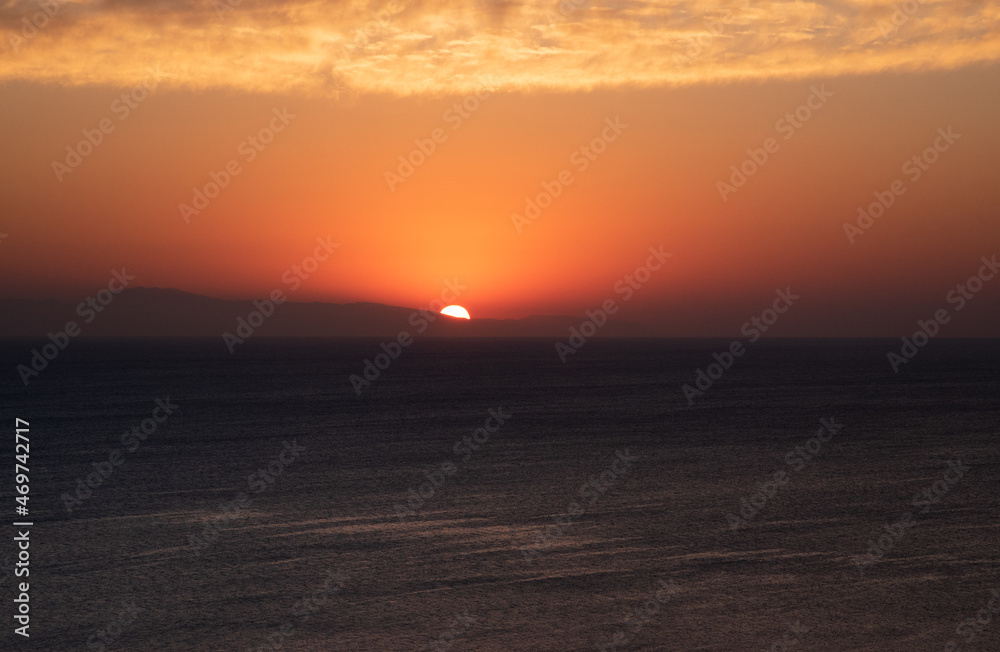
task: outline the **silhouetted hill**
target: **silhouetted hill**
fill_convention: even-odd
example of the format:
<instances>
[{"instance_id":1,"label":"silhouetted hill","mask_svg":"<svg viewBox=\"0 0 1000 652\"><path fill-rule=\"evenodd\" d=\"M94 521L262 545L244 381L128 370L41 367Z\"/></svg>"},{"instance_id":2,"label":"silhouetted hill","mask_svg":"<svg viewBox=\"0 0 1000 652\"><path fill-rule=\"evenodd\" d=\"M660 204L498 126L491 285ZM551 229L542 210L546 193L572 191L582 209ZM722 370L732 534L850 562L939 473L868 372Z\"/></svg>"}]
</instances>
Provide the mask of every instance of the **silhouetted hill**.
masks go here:
<instances>
[{"instance_id":1,"label":"silhouetted hill","mask_svg":"<svg viewBox=\"0 0 1000 652\"><path fill-rule=\"evenodd\" d=\"M553 316L535 316L514 320L479 319L461 320L433 313L421 314L417 309L364 302L344 304L314 302L287 302L276 307L272 314L261 321L255 301L231 301L212 298L173 289L139 287L122 291L106 306L77 305L48 300L0 299L0 336L40 336L65 330L68 322L76 322L82 337L186 337L221 336L224 332L236 333L241 318L256 335L300 337L396 337L403 329L414 335L473 337L566 337L571 326L579 326L585 317ZM636 335L639 330L632 324L610 321L597 332L601 336Z\"/></svg>"}]
</instances>

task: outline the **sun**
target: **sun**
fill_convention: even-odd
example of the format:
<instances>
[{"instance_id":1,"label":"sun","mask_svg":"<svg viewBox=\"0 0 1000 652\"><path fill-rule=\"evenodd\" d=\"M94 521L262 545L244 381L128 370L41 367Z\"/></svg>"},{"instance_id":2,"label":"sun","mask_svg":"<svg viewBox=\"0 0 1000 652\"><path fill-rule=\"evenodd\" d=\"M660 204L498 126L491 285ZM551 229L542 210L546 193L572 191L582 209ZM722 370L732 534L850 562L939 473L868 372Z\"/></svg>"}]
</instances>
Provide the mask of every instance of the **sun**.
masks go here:
<instances>
[{"instance_id":1,"label":"sun","mask_svg":"<svg viewBox=\"0 0 1000 652\"><path fill-rule=\"evenodd\" d=\"M471 318L468 312L464 307L457 305L449 305L442 309L439 313L458 318L467 319L471 319Z\"/></svg>"}]
</instances>

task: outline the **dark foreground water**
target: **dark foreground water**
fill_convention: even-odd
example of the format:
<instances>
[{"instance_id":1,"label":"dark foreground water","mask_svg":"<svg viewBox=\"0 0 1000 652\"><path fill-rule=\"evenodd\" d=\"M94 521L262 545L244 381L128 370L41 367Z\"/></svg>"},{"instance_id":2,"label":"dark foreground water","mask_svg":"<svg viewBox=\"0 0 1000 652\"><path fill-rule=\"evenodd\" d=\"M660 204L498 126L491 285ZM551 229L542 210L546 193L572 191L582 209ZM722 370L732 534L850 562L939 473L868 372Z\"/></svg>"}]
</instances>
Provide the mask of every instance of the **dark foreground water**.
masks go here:
<instances>
[{"instance_id":1,"label":"dark foreground water","mask_svg":"<svg viewBox=\"0 0 1000 652\"><path fill-rule=\"evenodd\" d=\"M1000 635L1000 344L995 341L935 341L895 375L886 360L892 341L759 341L690 406L681 391L728 341L592 341L562 365L550 341L417 341L357 396L348 379L380 351L378 341L280 341L255 339L230 356L220 341L76 341L25 388L14 370L38 342L8 341L0 345L4 439L0 559L4 649L164 651L515 650L997 650ZM13 418L31 423L30 642L13 635L14 561Z\"/></svg>"}]
</instances>

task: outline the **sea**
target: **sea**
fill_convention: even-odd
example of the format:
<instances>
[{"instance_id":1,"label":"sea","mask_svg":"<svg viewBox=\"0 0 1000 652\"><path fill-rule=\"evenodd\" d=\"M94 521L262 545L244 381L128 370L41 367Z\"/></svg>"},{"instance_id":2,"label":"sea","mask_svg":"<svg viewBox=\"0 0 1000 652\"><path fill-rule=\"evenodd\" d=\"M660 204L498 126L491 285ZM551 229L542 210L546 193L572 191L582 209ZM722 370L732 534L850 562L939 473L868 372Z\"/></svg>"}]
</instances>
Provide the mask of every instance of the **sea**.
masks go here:
<instances>
[{"instance_id":1,"label":"sea","mask_svg":"<svg viewBox=\"0 0 1000 652\"><path fill-rule=\"evenodd\" d=\"M1000 650L1000 340L933 340L894 369L887 354L900 351L900 340L761 340L730 358L728 340L590 339L562 361L551 339L419 339L403 349L378 339L269 339L256 336L230 353L221 339L74 340L25 385L17 370L45 340L0 341L0 399L5 427L0 491L2 650L250 651L709 651ZM16 427L23 423L30 450L16 450ZM26 604L29 639L17 633ZM14 482L18 453L27 470Z\"/></svg>"}]
</instances>

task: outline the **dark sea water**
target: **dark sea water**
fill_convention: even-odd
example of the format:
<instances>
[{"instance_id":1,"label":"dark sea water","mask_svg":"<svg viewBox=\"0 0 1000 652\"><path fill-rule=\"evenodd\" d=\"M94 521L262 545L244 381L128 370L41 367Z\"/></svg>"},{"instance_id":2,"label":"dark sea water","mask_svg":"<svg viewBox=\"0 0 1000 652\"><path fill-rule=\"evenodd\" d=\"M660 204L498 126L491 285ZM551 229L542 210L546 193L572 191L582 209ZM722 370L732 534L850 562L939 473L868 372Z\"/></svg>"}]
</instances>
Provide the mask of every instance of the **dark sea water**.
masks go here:
<instances>
[{"instance_id":1,"label":"dark sea water","mask_svg":"<svg viewBox=\"0 0 1000 652\"><path fill-rule=\"evenodd\" d=\"M758 341L690 406L680 389L729 342L592 340L562 365L550 340L417 340L358 396L348 380L380 351L378 340L257 340L229 355L221 341L76 341L25 388L14 370L40 342L6 340L0 347L6 378L0 393L7 435L0 496L5 514L0 551L5 650L228 651L573 650L1000 650L1000 542L1000 342L935 340L895 375L886 360L892 341ZM31 640L13 636L13 556L13 418L31 423ZM176 406L154 429L138 439L159 398ZM492 410L505 421L480 432Z\"/></svg>"}]
</instances>

